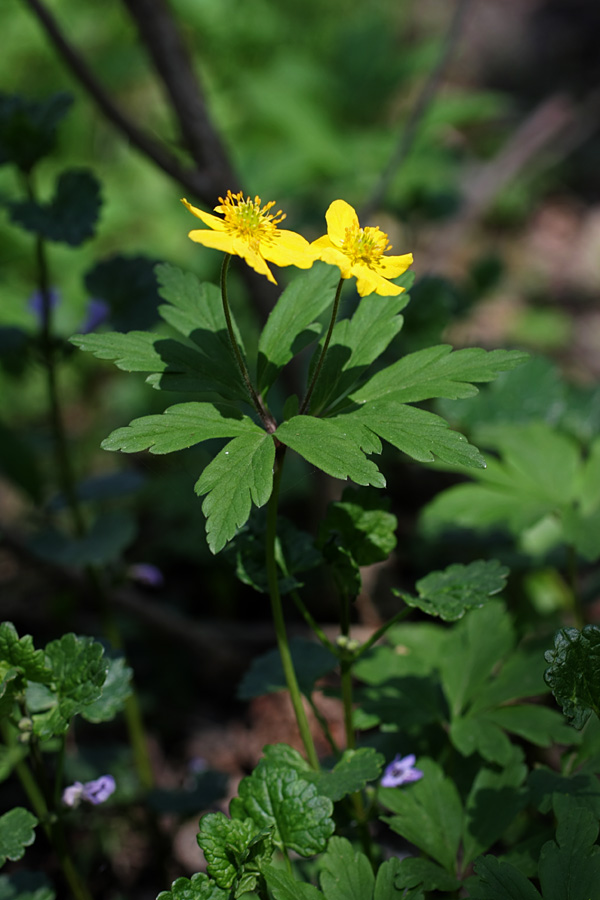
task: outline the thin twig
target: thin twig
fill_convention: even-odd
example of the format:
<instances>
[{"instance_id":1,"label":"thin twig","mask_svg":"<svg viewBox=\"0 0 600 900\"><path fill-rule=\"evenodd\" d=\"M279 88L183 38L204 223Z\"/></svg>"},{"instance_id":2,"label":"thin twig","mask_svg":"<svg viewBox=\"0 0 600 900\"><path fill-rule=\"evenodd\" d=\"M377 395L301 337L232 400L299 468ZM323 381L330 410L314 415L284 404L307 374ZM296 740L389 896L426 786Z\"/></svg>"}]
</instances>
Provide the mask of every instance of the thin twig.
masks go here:
<instances>
[{"instance_id":1,"label":"thin twig","mask_svg":"<svg viewBox=\"0 0 600 900\"><path fill-rule=\"evenodd\" d=\"M359 215L360 220L367 219L379 208L388 192L394 178L410 152L421 125L434 100L441 85L446 68L460 36L465 15L470 0L457 0L455 8L443 41L440 55L415 102L403 127L399 140L383 173L371 196L366 202Z\"/></svg>"}]
</instances>

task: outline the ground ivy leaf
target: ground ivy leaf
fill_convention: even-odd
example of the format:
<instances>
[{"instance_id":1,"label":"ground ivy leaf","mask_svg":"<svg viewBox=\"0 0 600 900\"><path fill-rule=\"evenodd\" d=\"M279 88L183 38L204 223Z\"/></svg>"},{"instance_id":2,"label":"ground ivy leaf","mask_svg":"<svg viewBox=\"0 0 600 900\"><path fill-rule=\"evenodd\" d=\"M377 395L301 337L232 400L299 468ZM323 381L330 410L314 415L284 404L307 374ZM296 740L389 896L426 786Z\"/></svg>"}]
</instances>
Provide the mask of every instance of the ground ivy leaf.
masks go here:
<instances>
[{"instance_id":1,"label":"ground ivy leaf","mask_svg":"<svg viewBox=\"0 0 600 900\"><path fill-rule=\"evenodd\" d=\"M197 836L198 843L205 855L207 863L207 870L220 888L231 889L245 875L250 875L253 882L252 887L246 885L246 890L252 890L256 883L259 871L258 866L259 860L265 863L270 860L272 853L272 846L269 834L262 831L251 818L241 819L231 819L219 812L206 815L200 821L200 830Z\"/></svg>"},{"instance_id":2,"label":"ground ivy leaf","mask_svg":"<svg viewBox=\"0 0 600 900\"><path fill-rule=\"evenodd\" d=\"M369 402L385 397L392 398L397 402L415 402L435 398L458 399L475 395L479 390L471 383L493 381L500 372L515 368L528 358L528 354L521 351L494 350L489 352L479 348L471 348L454 351L450 345L439 345L409 354L376 374L363 386L351 395L351 399L359 403Z\"/></svg>"},{"instance_id":3,"label":"ground ivy leaf","mask_svg":"<svg viewBox=\"0 0 600 900\"><path fill-rule=\"evenodd\" d=\"M34 827L38 824L38 819L29 811L21 807L15 807L0 817L0 866L4 865L6 859L15 860L21 859L25 852L25 848L31 845L35 839Z\"/></svg>"},{"instance_id":4,"label":"ground ivy leaf","mask_svg":"<svg viewBox=\"0 0 600 900\"><path fill-rule=\"evenodd\" d=\"M101 204L100 184L90 170L76 169L62 173L58 178L54 196L49 203L43 204L30 200L9 203L9 208L12 221L48 240L67 243L71 246L78 246L93 235Z\"/></svg>"},{"instance_id":5,"label":"ground ivy leaf","mask_svg":"<svg viewBox=\"0 0 600 900\"><path fill-rule=\"evenodd\" d=\"M226 437L231 438L251 432L264 435L264 431L254 424L250 418L241 414L233 405L193 402L177 404L168 408L163 414L147 416L133 420L129 425L113 432L101 443L102 449L130 453L148 449L152 454L164 454L187 448L206 440Z\"/></svg>"},{"instance_id":6,"label":"ground ivy leaf","mask_svg":"<svg viewBox=\"0 0 600 900\"><path fill-rule=\"evenodd\" d=\"M177 879L173 882L169 891L163 891L157 896L157 900L229 900L230 896L230 892L219 887L216 882L203 873L196 873L190 879L183 877Z\"/></svg>"},{"instance_id":7,"label":"ground ivy leaf","mask_svg":"<svg viewBox=\"0 0 600 900\"><path fill-rule=\"evenodd\" d=\"M323 900L323 895L317 888L310 884L304 882L300 882L286 872L272 866L265 866L262 871L268 886L276 900Z\"/></svg>"},{"instance_id":8,"label":"ground ivy leaf","mask_svg":"<svg viewBox=\"0 0 600 900\"><path fill-rule=\"evenodd\" d=\"M307 697L311 695L316 681L336 668L338 661L334 655L319 643L295 636L290 641L290 649L300 689ZM243 678L237 693L239 699L245 700L283 690L288 690L278 649L276 648L260 656L254 658Z\"/></svg>"},{"instance_id":9,"label":"ground ivy leaf","mask_svg":"<svg viewBox=\"0 0 600 900\"><path fill-rule=\"evenodd\" d=\"M8 875L0 875L0 900L55 900L56 896L55 890L42 873L21 870Z\"/></svg>"},{"instance_id":10,"label":"ground ivy leaf","mask_svg":"<svg viewBox=\"0 0 600 900\"><path fill-rule=\"evenodd\" d=\"M463 810L459 794L453 781L445 776L441 768L431 759L417 759L417 767L425 773L422 779L412 784L398 788L379 788L378 795L383 805L395 814L390 817L382 817L393 830L425 852L452 874L456 872L458 847L460 843L463 824Z\"/></svg>"},{"instance_id":11,"label":"ground ivy leaf","mask_svg":"<svg viewBox=\"0 0 600 900\"><path fill-rule=\"evenodd\" d=\"M352 421L341 421L351 417L339 417L329 420L299 414L281 425L274 434L281 442L297 452L309 462L333 477L345 480L349 478L358 484L385 487L385 480L374 463L366 458L365 453L380 452L380 443L378 450L375 436L359 423Z\"/></svg>"},{"instance_id":12,"label":"ground ivy leaf","mask_svg":"<svg viewBox=\"0 0 600 900\"><path fill-rule=\"evenodd\" d=\"M556 842L550 841L542 847L539 862L539 878L544 900L562 900L567 897L571 900L587 900L596 896L600 882L600 847L595 845L599 830L597 817L588 809L579 805L575 799L567 795L557 795L553 800L554 810L558 820L556 835Z\"/></svg>"},{"instance_id":13,"label":"ground ivy leaf","mask_svg":"<svg viewBox=\"0 0 600 900\"><path fill-rule=\"evenodd\" d=\"M286 287L271 312L259 340L257 370L257 390L265 396L277 377L278 372L320 332L321 328L315 321L327 307L332 304L338 276L331 266L317 262L308 271L299 273L292 283Z\"/></svg>"},{"instance_id":14,"label":"ground ivy leaf","mask_svg":"<svg viewBox=\"0 0 600 900\"><path fill-rule=\"evenodd\" d=\"M375 882L373 870L369 861L363 853L355 852L349 841L340 837L331 837L327 850L321 860L320 886L327 900L371 900Z\"/></svg>"},{"instance_id":15,"label":"ground ivy leaf","mask_svg":"<svg viewBox=\"0 0 600 900\"><path fill-rule=\"evenodd\" d=\"M557 711L544 706L529 704L519 704L502 707L486 711L485 717L505 730L517 735L534 744L544 747L550 747L553 743L568 744L578 743L581 735L565 722L563 716Z\"/></svg>"},{"instance_id":16,"label":"ground ivy leaf","mask_svg":"<svg viewBox=\"0 0 600 900\"><path fill-rule=\"evenodd\" d=\"M55 564L59 563L66 566L104 565L120 558L124 550L134 541L137 531L136 522L132 515L124 511L113 511L100 514L84 537L72 537L59 530L43 531L35 534L30 542L30 549L38 556Z\"/></svg>"},{"instance_id":17,"label":"ground ivy leaf","mask_svg":"<svg viewBox=\"0 0 600 900\"><path fill-rule=\"evenodd\" d=\"M263 506L271 497L275 454L275 446L271 435L260 430L238 436L228 443L204 470L195 486L195 492L200 496L208 494L201 507L206 517L207 541L212 552L217 554L249 518L252 503L258 507Z\"/></svg>"},{"instance_id":18,"label":"ground ivy leaf","mask_svg":"<svg viewBox=\"0 0 600 900\"><path fill-rule=\"evenodd\" d=\"M377 435L411 457L421 462L431 462L436 458L451 465L485 468L486 462L476 447L470 444L464 435L450 429L447 422L435 414L387 398L379 401L369 401L352 413L345 414L363 423Z\"/></svg>"},{"instance_id":19,"label":"ground ivy leaf","mask_svg":"<svg viewBox=\"0 0 600 900\"><path fill-rule=\"evenodd\" d=\"M400 867L401 860L397 857L394 857L382 863L377 870L373 900L400 900L405 897L404 887L397 883Z\"/></svg>"},{"instance_id":20,"label":"ground ivy leaf","mask_svg":"<svg viewBox=\"0 0 600 900\"><path fill-rule=\"evenodd\" d=\"M600 627L595 625L586 625L581 632L571 627L561 629L555 636L554 649L546 651L545 659L550 664L544 675L545 680L567 717L571 718L575 728L581 729L593 711L600 717Z\"/></svg>"},{"instance_id":21,"label":"ground ivy leaf","mask_svg":"<svg viewBox=\"0 0 600 900\"><path fill-rule=\"evenodd\" d=\"M117 713L121 711L127 699L132 693L131 680L133 676L133 670L127 666L124 657L108 659L109 665L105 680L102 686L102 693L98 699L85 706L81 713L86 720L96 723L112 720Z\"/></svg>"},{"instance_id":22,"label":"ground ivy leaf","mask_svg":"<svg viewBox=\"0 0 600 900\"><path fill-rule=\"evenodd\" d=\"M20 639L15 627L11 622L5 621L0 624L0 661L18 669L24 675L27 680L48 684L52 679L52 671L47 667L44 651L34 649L32 635L25 635Z\"/></svg>"},{"instance_id":23,"label":"ground ivy leaf","mask_svg":"<svg viewBox=\"0 0 600 900\"><path fill-rule=\"evenodd\" d=\"M320 793L328 797L335 802L350 794L363 789L368 783L379 778L386 759L372 747L356 749L346 749L341 758L330 772L322 772L316 780L316 785Z\"/></svg>"},{"instance_id":24,"label":"ground ivy leaf","mask_svg":"<svg viewBox=\"0 0 600 900\"><path fill-rule=\"evenodd\" d=\"M450 726L449 735L452 743L463 756L469 756L477 752L486 760L503 766L507 765L513 755L513 746L501 727L482 715L468 715L454 717Z\"/></svg>"},{"instance_id":25,"label":"ground ivy leaf","mask_svg":"<svg viewBox=\"0 0 600 900\"><path fill-rule=\"evenodd\" d=\"M395 868L395 885L398 890L421 887L425 891L457 891L461 882L432 860L413 857L401 859L394 860L398 864ZM376 893L374 900L379 900Z\"/></svg>"},{"instance_id":26,"label":"ground ivy leaf","mask_svg":"<svg viewBox=\"0 0 600 900\"><path fill-rule=\"evenodd\" d=\"M334 829L334 824L331 818L333 807L331 800L319 794L315 785L301 777L297 771L262 759L252 774L240 783L239 796L248 814L260 828L273 828L273 839L276 846L293 850L302 856L311 856L324 850Z\"/></svg>"},{"instance_id":27,"label":"ground ivy leaf","mask_svg":"<svg viewBox=\"0 0 600 900\"><path fill-rule=\"evenodd\" d=\"M468 609L482 607L490 596L498 593L504 589L509 570L496 560L479 560L467 565L454 564L441 571L431 573L418 581L416 585L419 597L414 597L398 590L393 593L401 597L408 606L417 607L429 615L438 616L446 621L453 621L462 617Z\"/></svg>"},{"instance_id":28,"label":"ground ivy leaf","mask_svg":"<svg viewBox=\"0 0 600 900\"><path fill-rule=\"evenodd\" d=\"M295 769L304 779L316 781L318 774L310 765L299 752L287 744L281 743L276 744L266 745L263 749L263 755L269 764L280 765Z\"/></svg>"},{"instance_id":29,"label":"ground ivy leaf","mask_svg":"<svg viewBox=\"0 0 600 900\"><path fill-rule=\"evenodd\" d=\"M320 526L319 545L323 546L333 537L348 551L359 566L365 566L385 560L396 546L396 538L397 518L389 511L390 501L378 493L365 488L348 487L344 490L341 501L329 504L325 518Z\"/></svg>"},{"instance_id":30,"label":"ground ivy leaf","mask_svg":"<svg viewBox=\"0 0 600 900\"><path fill-rule=\"evenodd\" d=\"M24 172L28 173L40 159L50 154L55 146L57 126L68 111L73 101L73 97L65 92L59 92L41 100L29 100L17 95L0 94L0 165L12 162Z\"/></svg>"},{"instance_id":31,"label":"ground ivy leaf","mask_svg":"<svg viewBox=\"0 0 600 900\"><path fill-rule=\"evenodd\" d=\"M478 859L474 866L476 876L469 878L466 883L471 900L542 900L540 894L527 878L520 871L510 864L502 861L493 856L483 856Z\"/></svg>"}]
</instances>

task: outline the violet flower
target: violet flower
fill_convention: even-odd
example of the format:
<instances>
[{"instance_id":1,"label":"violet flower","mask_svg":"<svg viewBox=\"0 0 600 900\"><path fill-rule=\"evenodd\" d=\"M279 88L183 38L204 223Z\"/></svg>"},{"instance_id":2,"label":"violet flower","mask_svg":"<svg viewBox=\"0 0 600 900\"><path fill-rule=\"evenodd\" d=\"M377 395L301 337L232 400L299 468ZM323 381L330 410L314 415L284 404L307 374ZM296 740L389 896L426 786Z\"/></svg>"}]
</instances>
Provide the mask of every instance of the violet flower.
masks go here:
<instances>
[{"instance_id":1,"label":"violet flower","mask_svg":"<svg viewBox=\"0 0 600 900\"><path fill-rule=\"evenodd\" d=\"M105 775L86 783L76 782L63 790L62 801L64 805L71 807L76 807L83 799L94 805L98 805L106 801L111 794L116 790L116 784L115 779L110 775Z\"/></svg>"},{"instance_id":2,"label":"violet flower","mask_svg":"<svg viewBox=\"0 0 600 900\"><path fill-rule=\"evenodd\" d=\"M145 586L159 588L164 585L164 577L161 571L155 566L149 563L139 563L128 566L127 573L132 580L136 581Z\"/></svg>"},{"instance_id":3,"label":"violet flower","mask_svg":"<svg viewBox=\"0 0 600 900\"><path fill-rule=\"evenodd\" d=\"M386 767L380 783L382 787L397 787L420 780L425 775L422 771L415 767L416 758L414 754L410 754L402 758L399 753L392 762Z\"/></svg>"},{"instance_id":4,"label":"violet flower","mask_svg":"<svg viewBox=\"0 0 600 900\"><path fill-rule=\"evenodd\" d=\"M37 290L29 297L28 304L28 309L41 324L43 318L44 300L41 291ZM61 299L58 289L54 288L50 288L48 293L49 307L51 310L57 307Z\"/></svg>"},{"instance_id":5,"label":"violet flower","mask_svg":"<svg viewBox=\"0 0 600 900\"><path fill-rule=\"evenodd\" d=\"M100 298L90 298L87 305L86 313L86 317L78 329L78 333L87 334L92 332L107 319L110 313L110 306L106 301Z\"/></svg>"}]
</instances>

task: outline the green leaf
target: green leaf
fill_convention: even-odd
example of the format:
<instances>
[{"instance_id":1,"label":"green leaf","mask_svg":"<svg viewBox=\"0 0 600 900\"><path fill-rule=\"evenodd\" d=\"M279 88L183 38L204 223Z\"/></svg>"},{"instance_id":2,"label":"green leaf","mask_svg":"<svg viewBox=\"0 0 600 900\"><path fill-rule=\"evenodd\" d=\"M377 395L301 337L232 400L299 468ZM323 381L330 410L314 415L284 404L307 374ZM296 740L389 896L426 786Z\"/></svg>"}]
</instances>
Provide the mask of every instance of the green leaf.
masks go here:
<instances>
[{"instance_id":1,"label":"green leaf","mask_svg":"<svg viewBox=\"0 0 600 900\"><path fill-rule=\"evenodd\" d=\"M290 650L300 689L306 696L311 696L316 681L333 670L338 664L337 658L319 643L295 636L290 641ZM243 678L237 693L239 699L246 700L266 694L287 690L287 686L278 649L274 649L262 655L254 658Z\"/></svg>"},{"instance_id":2,"label":"green leaf","mask_svg":"<svg viewBox=\"0 0 600 900\"><path fill-rule=\"evenodd\" d=\"M597 817L584 807L578 805L574 798L564 795L559 795L554 798L554 807L558 820L556 842L548 842L542 847L539 863L539 878L544 900L589 900L596 897L600 883L600 847L595 845L599 830Z\"/></svg>"},{"instance_id":3,"label":"green leaf","mask_svg":"<svg viewBox=\"0 0 600 900\"><path fill-rule=\"evenodd\" d=\"M169 407L162 415L152 415L133 420L130 425L116 430L102 442L101 447L106 450L118 450L128 453L149 449L152 454L164 454L187 448L206 440L226 437L231 438L244 434L252 433L264 435L264 431L248 417L241 414L236 407L224 404L188 402Z\"/></svg>"},{"instance_id":4,"label":"green leaf","mask_svg":"<svg viewBox=\"0 0 600 900\"><path fill-rule=\"evenodd\" d=\"M21 870L9 875L0 875L0 900L55 900L56 894L54 889L43 874Z\"/></svg>"},{"instance_id":5,"label":"green leaf","mask_svg":"<svg viewBox=\"0 0 600 900\"><path fill-rule=\"evenodd\" d=\"M309 416L300 415L293 418L279 426L275 435L281 442L297 452L309 462L333 477L344 480L348 478L361 485L385 486L385 480L373 462L366 459L365 453L379 453L381 448L377 439L367 428L354 421L342 421L350 417L338 417L334 419L320 419Z\"/></svg>"},{"instance_id":6,"label":"green leaf","mask_svg":"<svg viewBox=\"0 0 600 900\"><path fill-rule=\"evenodd\" d=\"M578 805L589 809L596 819L600 819L600 782L595 774L580 772L570 776L565 776L545 767L538 766L530 774L528 782L531 804L541 812L545 814L550 811L557 796L562 795L569 797Z\"/></svg>"},{"instance_id":7,"label":"green leaf","mask_svg":"<svg viewBox=\"0 0 600 900\"><path fill-rule=\"evenodd\" d=\"M486 760L504 766L508 764L513 754L513 746L504 731L497 725L482 715L468 715L454 717L451 723L449 734L450 740L463 756L469 756L477 752Z\"/></svg>"},{"instance_id":8,"label":"green leaf","mask_svg":"<svg viewBox=\"0 0 600 900\"><path fill-rule=\"evenodd\" d=\"M404 888L399 883L399 878L401 863L400 859L396 857L392 858L382 863L377 872L373 900L399 900L405 896Z\"/></svg>"},{"instance_id":9,"label":"green leaf","mask_svg":"<svg viewBox=\"0 0 600 900\"><path fill-rule=\"evenodd\" d=\"M0 867L9 859L14 861L22 858L26 848L34 842L35 838L34 828L38 823L38 819L29 811L21 807L15 807L0 817Z\"/></svg>"},{"instance_id":10,"label":"green leaf","mask_svg":"<svg viewBox=\"0 0 600 900\"><path fill-rule=\"evenodd\" d=\"M417 759L417 767L425 773L422 779L412 784L398 788L379 788L378 795L381 803L395 814L391 817L383 817L393 830L425 852L452 874L456 873L458 848L460 843L463 821L463 809L457 789L453 781L445 776L442 770L432 759Z\"/></svg>"},{"instance_id":11,"label":"green leaf","mask_svg":"<svg viewBox=\"0 0 600 900\"><path fill-rule=\"evenodd\" d=\"M308 271L299 273L292 283L284 290L270 314L259 340L257 370L257 390L265 397L281 369L320 333L321 327L315 320L333 303L334 293L338 278L336 273L331 266L317 262Z\"/></svg>"},{"instance_id":12,"label":"green leaf","mask_svg":"<svg viewBox=\"0 0 600 900\"><path fill-rule=\"evenodd\" d=\"M387 298L385 304L376 296L365 297L360 302L352 318L338 322L335 326L329 348L311 400L311 412L316 415L328 407L332 408L346 397L355 387L362 375L372 363L376 361L403 327L403 317L397 314L409 303L408 293L394 297ZM318 348L316 358L321 353Z\"/></svg>"},{"instance_id":13,"label":"green leaf","mask_svg":"<svg viewBox=\"0 0 600 900\"><path fill-rule=\"evenodd\" d=\"M396 595L401 597L408 606L417 607L428 614L438 616L446 621L453 621L462 617L468 609L481 607L487 602L488 598L504 589L509 570L496 560L479 560L468 565L454 564L441 571L431 573L417 582L416 586L419 596L415 598L403 592L393 591Z\"/></svg>"},{"instance_id":14,"label":"green leaf","mask_svg":"<svg viewBox=\"0 0 600 900\"><path fill-rule=\"evenodd\" d=\"M16 95L0 94L0 164L12 163L28 174L39 160L51 153L55 146L57 126L68 111L73 101L72 96L63 92L53 94L42 100L30 101Z\"/></svg>"},{"instance_id":15,"label":"green leaf","mask_svg":"<svg viewBox=\"0 0 600 900\"><path fill-rule=\"evenodd\" d=\"M577 743L580 739L580 735L565 723L562 715L556 711L543 706L531 704L504 706L487 712L485 717L505 730L515 734L534 744L544 747L550 747L553 743L566 744Z\"/></svg>"},{"instance_id":16,"label":"green leaf","mask_svg":"<svg viewBox=\"0 0 600 900\"><path fill-rule=\"evenodd\" d=\"M410 674L398 677L389 676L383 683L364 687L357 692L357 700L364 714L368 716L374 715L384 723L396 725L399 730L405 730L413 726L422 726L433 722L443 723L448 716L437 674L426 675Z\"/></svg>"},{"instance_id":17,"label":"green leaf","mask_svg":"<svg viewBox=\"0 0 600 900\"><path fill-rule=\"evenodd\" d=\"M474 780L466 802L466 817L463 841L463 868L467 867L477 856L490 848L503 834L527 802L527 793L522 786L527 776L527 766L522 762L522 754L513 749L511 762L501 771L486 767L480 768Z\"/></svg>"},{"instance_id":18,"label":"green leaf","mask_svg":"<svg viewBox=\"0 0 600 900\"><path fill-rule=\"evenodd\" d=\"M593 711L600 717L600 626L586 625L581 632L574 628L562 628L555 636L554 649L545 652L545 659L550 664L544 675L545 680L567 717L571 718L575 728L581 729Z\"/></svg>"},{"instance_id":19,"label":"green leaf","mask_svg":"<svg viewBox=\"0 0 600 900\"><path fill-rule=\"evenodd\" d=\"M109 659L109 665L105 680L102 686L102 693L98 699L88 704L82 711L83 718L94 723L110 721L123 709L125 702L132 692L131 680L133 676L133 670L126 665L124 657Z\"/></svg>"},{"instance_id":20,"label":"green leaf","mask_svg":"<svg viewBox=\"0 0 600 900\"><path fill-rule=\"evenodd\" d=\"M320 886L327 900L370 900L373 894L375 880L372 867L365 855L355 851L349 841L340 837L331 837L327 850L321 860Z\"/></svg>"},{"instance_id":21,"label":"green leaf","mask_svg":"<svg viewBox=\"0 0 600 900\"><path fill-rule=\"evenodd\" d=\"M348 795L363 789L369 782L377 780L380 776L385 760L382 754L376 752L371 746L356 750L350 749L345 750L341 758L330 772L322 772L315 782L319 792L336 802Z\"/></svg>"},{"instance_id":22,"label":"green leaf","mask_svg":"<svg viewBox=\"0 0 600 900\"><path fill-rule=\"evenodd\" d=\"M466 883L471 900L542 900L541 896L528 879L520 871L510 864L502 861L493 856L479 857L474 867L477 876L468 879Z\"/></svg>"},{"instance_id":23,"label":"green leaf","mask_svg":"<svg viewBox=\"0 0 600 900\"><path fill-rule=\"evenodd\" d=\"M208 872L220 888L236 888L234 896L238 896L238 889L242 884L245 891L253 890L258 881L260 865L270 862L272 854L272 841L268 831L261 830L251 819L229 819L222 812L206 814L200 821L200 830L197 836L198 843L206 857Z\"/></svg>"},{"instance_id":24,"label":"green leaf","mask_svg":"<svg viewBox=\"0 0 600 900\"><path fill-rule=\"evenodd\" d=\"M419 887L427 891L456 891L460 886L460 882L443 868L430 860L412 857L397 861L395 885L398 889Z\"/></svg>"},{"instance_id":25,"label":"green leaf","mask_svg":"<svg viewBox=\"0 0 600 900\"><path fill-rule=\"evenodd\" d=\"M317 888L310 884L298 881L290 875L278 868L271 866L265 866L262 871L268 886L276 900L323 900L323 895Z\"/></svg>"},{"instance_id":26,"label":"green leaf","mask_svg":"<svg viewBox=\"0 0 600 900\"><path fill-rule=\"evenodd\" d=\"M549 690L542 679L545 666L543 655L543 642L537 641L529 641L516 649L506 660L499 672L495 673L494 678L487 683L473 699L470 708L471 713L479 712L501 704L521 698L535 696L545 693Z\"/></svg>"},{"instance_id":27,"label":"green leaf","mask_svg":"<svg viewBox=\"0 0 600 900\"><path fill-rule=\"evenodd\" d=\"M331 800L319 794L315 785L301 777L297 771L262 759L251 775L241 781L239 788L239 796L247 812L259 828L273 828L273 841L279 849L288 848L303 856L311 856L324 850L334 829L334 824L331 818L333 807Z\"/></svg>"},{"instance_id":28,"label":"green leaf","mask_svg":"<svg viewBox=\"0 0 600 900\"><path fill-rule=\"evenodd\" d=\"M20 639L14 625L10 622L6 621L0 623L0 661L18 669L28 680L48 684L52 679L52 671L47 667L44 650L35 650L32 635L25 635Z\"/></svg>"},{"instance_id":29,"label":"green leaf","mask_svg":"<svg viewBox=\"0 0 600 900\"><path fill-rule=\"evenodd\" d=\"M80 538L73 538L62 532L51 530L36 534L30 542L30 549L39 557L55 564L59 564L69 567L80 567L88 565L104 565L120 559L123 552L135 539L137 531L135 519L129 513L116 511L102 514L95 520L87 534Z\"/></svg>"},{"instance_id":30,"label":"green leaf","mask_svg":"<svg viewBox=\"0 0 600 900\"><path fill-rule=\"evenodd\" d=\"M28 200L9 203L11 221L48 240L65 243L73 247L78 246L94 235L101 204L100 186L96 178L90 171L82 169L78 170L73 169L61 174L58 179L53 199L47 204L41 204Z\"/></svg>"},{"instance_id":31,"label":"green leaf","mask_svg":"<svg viewBox=\"0 0 600 900\"><path fill-rule=\"evenodd\" d=\"M476 447L470 444L465 437L457 432L450 430L446 421L435 414L387 399L374 402L368 402L354 412L337 418L352 419L358 423L364 423L371 431L409 456L421 462L432 462L436 456L443 462L453 465L462 465L470 467L485 467L486 462Z\"/></svg>"},{"instance_id":32,"label":"green leaf","mask_svg":"<svg viewBox=\"0 0 600 900\"><path fill-rule=\"evenodd\" d=\"M200 496L208 494L201 507L206 517L207 541L212 552L217 554L235 534L238 528L245 524L250 514L252 502L258 507L263 506L271 497L275 454L275 446L271 436L260 429L257 433L249 433L238 436L228 443L204 470L195 486L195 492Z\"/></svg>"},{"instance_id":33,"label":"green leaf","mask_svg":"<svg viewBox=\"0 0 600 900\"><path fill-rule=\"evenodd\" d=\"M95 264L85 275L85 285L89 296L102 299L110 307L109 321L120 332L125 332L135 329L149 329L157 321L159 296L154 261L142 255L129 257L117 254Z\"/></svg>"},{"instance_id":34,"label":"green leaf","mask_svg":"<svg viewBox=\"0 0 600 900\"><path fill-rule=\"evenodd\" d=\"M397 518L389 512L390 501L376 492L367 489L345 488L341 501L330 503L326 516L320 527L319 540L320 546L324 546L331 538L335 538L349 553L359 566L366 566L385 560L396 546Z\"/></svg>"},{"instance_id":35,"label":"green leaf","mask_svg":"<svg viewBox=\"0 0 600 900\"><path fill-rule=\"evenodd\" d=\"M42 504L44 495L43 482L37 460L28 442L20 437L17 433L0 422L0 473L11 481L31 498L37 506Z\"/></svg>"},{"instance_id":36,"label":"green leaf","mask_svg":"<svg viewBox=\"0 0 600 900\"><path fill-rule=\"evenodd\" d=\"M178 878L172 883L170 891L163 891L157 896L157 900L229 900L230 895L229 891L221 889L217 884L204 873L195 873L191 879L183 877Z\"/></svg>"},{"instance_id":37,"label":"green leaf","mask_svg":"<svg viewBox=\"0 0 600 900\"><path fill-rule=\"evenodd\" d=\"M385 396L397 402L416 402L437 397L456 399L473 396L478 392L472 382L492 382L500 372L515 368L528 358L528 354L518 351L495 350L491 351L475 348L453 351L451 345L440 345L409 354L373 376L365 385L351 395L351 399L359 403L375 401Z\"/></svg>"}]
</instances>

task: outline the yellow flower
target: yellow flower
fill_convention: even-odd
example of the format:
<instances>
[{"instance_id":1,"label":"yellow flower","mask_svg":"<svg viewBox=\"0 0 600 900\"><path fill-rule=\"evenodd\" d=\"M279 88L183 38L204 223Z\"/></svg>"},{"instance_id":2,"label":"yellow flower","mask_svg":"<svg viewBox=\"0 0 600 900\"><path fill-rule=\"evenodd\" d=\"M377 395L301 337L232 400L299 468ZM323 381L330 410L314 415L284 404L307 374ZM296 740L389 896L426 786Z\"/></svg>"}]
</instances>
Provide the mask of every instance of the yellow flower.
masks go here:
<instances>
[{"instance_id":1,"label":"yellow flower","mask_svg":"<svg viewBox=\"0 0 600 900\"><path fill-rule=\"evenodd\" d=\"M358 293L363 297L374 292L382 296L398 295L405 290L387 280L397 278L414 262L412 254L397 256L383 256L391 247L388 242L388 236L377 227L368 226L361 228L355 210L343 200L335 200L329 207L326 214L328 233L310 244L316 254L317 258L340 268L342 279L356 277Z\"/></svg>"},{"instance_id":2,"label":"yellow flower","mask_svg":"<svg viewBox=\"0 0 600 900\"><path fill-rule=\"evenodd\" d=\"M279 266L295 265L300 268L310 268L316 257L309 244L302 236L291 231L279 229L278 225L286 216L279 210L275 215L269 211L275 206L275 200L261 207L261 199L257 195L253 200L240 192L234 195L230 190L225 198L219 198L220 204L214 208L223 218L212 215L194 207L185 199L181 199L185 206L211 229L191 230L188 236L194 241L215 249L242 257L251 267L274 283L276 282L267 264L267 260Z\"/></svg>"}]
</instances>

